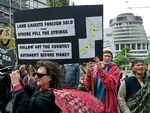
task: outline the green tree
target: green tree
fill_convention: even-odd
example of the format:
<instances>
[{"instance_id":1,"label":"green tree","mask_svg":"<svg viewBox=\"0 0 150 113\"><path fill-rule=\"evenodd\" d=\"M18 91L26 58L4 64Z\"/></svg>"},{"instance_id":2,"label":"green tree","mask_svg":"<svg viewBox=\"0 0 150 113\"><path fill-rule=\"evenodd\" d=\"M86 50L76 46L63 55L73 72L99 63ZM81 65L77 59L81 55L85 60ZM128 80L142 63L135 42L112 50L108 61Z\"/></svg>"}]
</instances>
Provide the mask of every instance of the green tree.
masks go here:
<instances>
[{"instance_id":1,"label":"green tree","mask_svg":"<svg viewBox=\"0 0 150 113\"><path fill-rule=\"evenodd\" d=\"M130 48L128 47L124 47L119 53L121 55L123 55L127 57L130 55L128 53L130 52Z\"/></svg>"},{"instance_id":2,"label":"green tree","mask_svg":"<svg viewBox=\"0 0 150 113\"><path fill-rule=\"evenodd\" d=\"M145 60L148 67L149 69L150 63L150 54L146 57L148 58L143 59Z\"/></svg>"},{"instance_id":3,"label":"green tree","mask_svg":"<svg viewBox=\"0 0 150 113\"><path fill-rule=\"evenodd\" d=\"M129 56L130 48L128 47L126 47L122 49L115 57L114 61L119 67L124 66L129 64L131 60L130 59L130 54Z\"/></svg>"},{"instance_id":4,"label":"green tree","mask_svg":"<svg viewBox=\"0 0 150 113\"><path fill-rule=\"evenodd\" d=\"M46 0L47 3L49 7L56 7L69 6L69 0Z\"/></svg>"},{"instance_id":5,"label":"green tree","mask_svg":"<svg viewBox=\"0 0 150 113\"><path fill-rule=\"evenodd\" d=\"M148 55L147 58L149 65L150 63L150 55Z\"/></svg>"}]
</instances>

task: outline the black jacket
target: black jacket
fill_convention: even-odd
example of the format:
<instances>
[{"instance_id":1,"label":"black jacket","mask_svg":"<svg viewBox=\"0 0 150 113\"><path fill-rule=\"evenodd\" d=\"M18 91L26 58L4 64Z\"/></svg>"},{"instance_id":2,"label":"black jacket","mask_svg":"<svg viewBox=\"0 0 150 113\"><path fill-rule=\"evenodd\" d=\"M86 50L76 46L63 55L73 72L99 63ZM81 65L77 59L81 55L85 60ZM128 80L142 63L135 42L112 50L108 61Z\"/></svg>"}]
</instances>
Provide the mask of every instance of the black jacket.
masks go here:
<instances>
[{"instance_id":1,"label":"black jacket","mask_svg":"<svg viewBox=\"0 0 150 113\"><path fill-rule=\"evenodd\" d=\"M36 88L27 85L24 89L24 90L15 91L12 93L14 102L13 103L13 113L60 113L60 109L58 107L55 103L55 97L52 90L51 90L44 92L40 92L39 87L35 89Z\"/></svg>"}]
</instances>

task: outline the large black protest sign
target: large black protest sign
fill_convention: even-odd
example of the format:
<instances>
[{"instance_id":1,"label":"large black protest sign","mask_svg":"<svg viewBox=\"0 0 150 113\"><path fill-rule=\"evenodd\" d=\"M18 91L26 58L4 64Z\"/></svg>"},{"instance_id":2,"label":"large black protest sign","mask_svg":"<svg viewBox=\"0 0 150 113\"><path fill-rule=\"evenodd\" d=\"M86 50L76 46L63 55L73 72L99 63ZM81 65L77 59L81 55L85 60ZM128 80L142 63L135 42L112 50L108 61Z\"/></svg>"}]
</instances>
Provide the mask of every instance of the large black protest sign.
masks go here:
<instances>
[{"instance_id":1,"label":"large black protest sign","mask_svg":"<svg viewBox=\"0 0 150 113\"><path fill-rule=\"evenodd\" d=\"M45 59L57 61L60 63L81 62L85 62L90 60L95 56L99 56L102 60L103 42L103 6L101 5L94 5L90 6L75 6L65 7L49 8L29 10L17 11L14 14L16 42L17 49L18 61L20 63L32 63L42 59L45 60Z\"/></svg>"},{"instance_id":2,"label":"large black protest sign","mask_svg":"<svg viewBox=\"0 0 150 113\"><path fill-rule=\"evenodd\" d=\"M0 67L5 67L10 66L14 67L16 58L15 53L14 55L14 50L11 50L6 47L2 45L0 45Z\"/></svg>"}]
</instances>

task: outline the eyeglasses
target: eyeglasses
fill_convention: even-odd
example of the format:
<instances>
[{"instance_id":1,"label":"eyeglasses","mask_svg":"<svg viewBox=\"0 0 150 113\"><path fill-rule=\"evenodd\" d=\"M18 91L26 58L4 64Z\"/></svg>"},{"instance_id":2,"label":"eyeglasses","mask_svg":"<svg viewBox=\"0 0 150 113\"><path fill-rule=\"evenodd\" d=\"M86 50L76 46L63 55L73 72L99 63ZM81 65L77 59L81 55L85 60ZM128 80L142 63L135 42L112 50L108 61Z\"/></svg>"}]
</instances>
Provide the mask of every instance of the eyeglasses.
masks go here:
<instances>
[{"instance_id":1,"label":"eyeglasses","mask_svg":"<svg viewBox=\"0 0 150 113\"><path fill-rule=\"evenodd\" d=\"M38 78L40 78L48 74L45 74L36 72L32 74L34 75L33 76L37 75Z\"/></svg>"}]
</instances>

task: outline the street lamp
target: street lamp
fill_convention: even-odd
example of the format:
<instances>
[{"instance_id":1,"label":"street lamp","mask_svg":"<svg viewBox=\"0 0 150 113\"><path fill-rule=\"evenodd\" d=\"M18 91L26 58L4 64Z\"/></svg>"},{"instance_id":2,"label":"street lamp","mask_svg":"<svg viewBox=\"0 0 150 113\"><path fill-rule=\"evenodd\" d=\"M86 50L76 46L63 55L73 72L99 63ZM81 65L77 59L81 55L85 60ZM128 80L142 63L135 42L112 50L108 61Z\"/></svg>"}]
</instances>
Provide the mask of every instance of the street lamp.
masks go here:
<instances>
[{"instance_id":1,"label":"street lamp","mask_svg":"<svg viewBox=\"0 0 150 113\"><path fill-rule=\"evenodd\" d=\"M128 9L140 8L150 8L149 6L141 6L137 7L128 7Z\"/></svg>"},{"instance_id":2,"label":"street lamp","mask_svg":"<svg viewBox=\"0 0 150 113\"><path fill-rule=\"evenodd\" d=\"M10 20L9 21L11 25L11 0L9 0L9 18Z\"/></svg>"}]
</instances>

